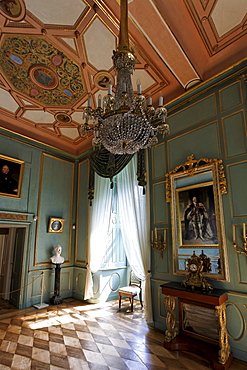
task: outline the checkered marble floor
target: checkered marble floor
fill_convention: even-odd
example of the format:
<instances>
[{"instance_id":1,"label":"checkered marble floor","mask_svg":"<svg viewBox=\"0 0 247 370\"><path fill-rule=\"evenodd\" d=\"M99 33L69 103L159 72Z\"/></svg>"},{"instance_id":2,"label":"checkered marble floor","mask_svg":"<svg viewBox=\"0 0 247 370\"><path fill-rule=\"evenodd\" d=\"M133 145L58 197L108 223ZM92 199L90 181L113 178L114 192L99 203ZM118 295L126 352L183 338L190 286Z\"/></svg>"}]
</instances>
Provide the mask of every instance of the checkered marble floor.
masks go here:
<instances>
[{"instance_id":1,"label":"checkered marble floor","mask_svg":"<svg viewBox=\"0 0 247 370\"><path fill-rule=\"evenodd\" d=\"M194 355L184 352L172 352L165 349L162 345L164 338L164 334L147 326L143 317L143 312L137 304L132 314L129 310L129 301L123 301L121 312L118 308L118 301L102 304L87 304L71 298L65 299L62 304L38 310L32 307L24 310L17 310L8 314L0 314L0 370L10 369L17 370L55 370L70 369L77 370L81 369L110 370L122 369L131 370L204 370L210 368L206 360ZM230 370L243 370L247 368L247 363L234 359Z\"/></svg>"}]
</instances>

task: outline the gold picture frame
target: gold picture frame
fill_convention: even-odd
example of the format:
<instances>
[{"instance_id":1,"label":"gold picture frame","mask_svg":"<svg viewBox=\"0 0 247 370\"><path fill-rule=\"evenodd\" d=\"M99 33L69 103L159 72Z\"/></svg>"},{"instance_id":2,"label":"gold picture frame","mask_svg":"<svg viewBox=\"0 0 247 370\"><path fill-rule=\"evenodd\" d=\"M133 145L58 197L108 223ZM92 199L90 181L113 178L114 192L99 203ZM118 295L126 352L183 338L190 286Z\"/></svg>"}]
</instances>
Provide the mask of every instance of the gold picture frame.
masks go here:
<instances>
[{"instance_id":1,"label":"gold picture frame","mask_svg":"<svg viewBox=\"0 0 247 370\"><path fill-rule=\"evenodd\" d=\"M63 233L64 227L64 225L65 219L59 218L50 217L48 227L48 233Z\"/></svg>"},{"instance_id":2,"label":"gold picture frame","mask_svg":"<svg viewBox=\"0 0 247 370\"><path fill-rule=\"evenodd\" d=\"M193 155L189 155L185 163L178 166L173 170L167 173L166 178L166 200L171 203L171 217L174 271L175 274L187 274L187 262L195 250L197 255L202 254L210 258L211 264L211 270L204 274L211 278L219 278L225 280L229 280L228 266L226 258L226 245L224 225L223 209L221 195L226 193L226 180L223 166L221 160L203 158L196 160Z\"/></svg>"},{"instance_id":3,"label":"gold picture frame","mask_svg":"<svg viewBox=\"0 0 247 370\"><path fill-rule=\"evenodd\" d=\"M15 198L21 198L22 180L23 182L24 166L25 162L24 161L13 158L0 154L0 196Z\"/></svg>"}]
</instances>

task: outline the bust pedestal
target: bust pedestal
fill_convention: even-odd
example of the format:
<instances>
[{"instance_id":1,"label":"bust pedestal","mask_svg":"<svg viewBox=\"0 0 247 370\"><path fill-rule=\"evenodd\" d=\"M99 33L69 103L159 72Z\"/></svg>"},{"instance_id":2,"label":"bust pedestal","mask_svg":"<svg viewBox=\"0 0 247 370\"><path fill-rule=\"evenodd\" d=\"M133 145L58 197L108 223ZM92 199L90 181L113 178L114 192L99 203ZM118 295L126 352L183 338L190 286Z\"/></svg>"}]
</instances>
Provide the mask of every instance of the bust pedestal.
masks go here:
<instances>
[{"instance_id":1,"label":"bust pedestal","mask_svg":"<svg viewBox=\"0 0 247 370\"><path fill-rule=\"evenodd\" d=\"M54 290L54 294L52 298L50 299L50 303L53 305L57 305L62 303L63 301L62 297L60 295L60 278L61 264L59 263L57 263L55 269L55 277Z\"/></svg>"}]
</instances>

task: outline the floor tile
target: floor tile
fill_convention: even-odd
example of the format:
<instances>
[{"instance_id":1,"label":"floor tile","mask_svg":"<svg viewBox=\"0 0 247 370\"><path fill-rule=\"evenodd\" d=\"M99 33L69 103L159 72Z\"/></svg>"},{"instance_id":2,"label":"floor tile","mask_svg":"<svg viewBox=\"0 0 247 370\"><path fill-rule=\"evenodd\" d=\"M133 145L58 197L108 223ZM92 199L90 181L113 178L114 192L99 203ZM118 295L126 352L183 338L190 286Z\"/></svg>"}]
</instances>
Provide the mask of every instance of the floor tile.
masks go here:
<instances>
[{"instance_id":1,"label":"floor tile","mask_svg":"<svg viewBox=\"0 0 247 370\"><path fill-rule=\"evenodd\" d=\"M32 353L32 358L37 361L47 363L49 364L50 362L50 355L49 351L37 348L33 348Z\"/></svg>"},{"instance_id":2,"label":"floor tile","mask_svg":"<svg viewBox=\"0 0 247 370\"><path fill-rule=\"evenodd\" d=\"M49 342L47 341L36 338L34 338L33 346L37 348L45 350L49 350Z\"/></svg>"},{"instance_id":3,"label":"floor tile","mask_svg":"<svg viewBox=\"0 0 247 370\"><path fill-rule=\"evenodd\" d=\"M17 344L17 343L9 341L3 340L0 346L0 350L6 352L12 353L14 354L16 350Z\"/></svg>"},{"instance_id":4,"label":"floor tile","mask_svg":"<svg viewBox=\"0 0 247 370\"><path fill-rule=\"evenodd\" d=\"M55 354L51 353L50 356L50 364L54 366L59 366L61 368L65 369L69 369L69 362L67 356L67 352L66 355L58 354L60 353Z\"/></svg>"},{"instance_id":5,"label":"floor tile","mask_svg":"<svg viewBox=\"0 0 247 370\"><path fill-rule=\"evenodd\" d=\"M6 335L6 331L2 330L0 330L0 339L4 339L5 335Z\"/></svg>"},{"instance_id":6,"label":"floor tile","mask_svg":"<svg viewBox=\"0 0 247 370\"><path fill-rule=\"evenodd\" d=\"M65 336L64 337L64 344L70 346L78 348L81 348L80 342L78 338L71 337Z\"/></svg>"},{"instance_id":7,"label":"floor tile","mask_svg":"<svg viewBox=\"0 0 247 370\"><path fill-rule=\"evenodd\" d=\"M146 365L149 364L165 368L166 366L156 355L149 353L145 352L135 351L135 352L137 355L142 361L142 362L146 364Z\"/></svg>"},{"instance_id":8,"label":"floor tile","mask_svg":"<svg viewBox=\"0 0 247 370\"><path fill-rule=\"evenodd\" d=\"M18 339L18 343L21 344L32 347L33 345L33 337L31 337L24 335L20 335Z\"/></svg>"},{"instance_id":9,"label":"floor tile","mask_svg":"<svg viewBox=\"0 0 247 370\"><path fill-rule=\"evenodd\" d=\"M99 343L97 343L97 345L99 349L102 354L106 354L117 357L120 357L119 353L117 351L114 347L115 346L103 344Z\"/></svg>"},{"instance_id":10,"label":"floor tile","mask_svg":"<svg viewBox=\"0 0 247 370\"><path fill-rule=\"evenodd\" d=\"M88 362L85 360L84 360L77 358L72 357L68 357L69 366L70 370L77 370L81 369L86 370L90 370L90 368Z\"/></svg>"},{"instance_id":11,"label":"floor tile","mask_svg":"<svg viewBox=\"0 0 247 370\"><path fill-rule=\"evenodd\" d=\"M100 343L105 344L112 345L111 341L110 340L107 336L104 336L96 334L92 334L93 339L96 343Z\"/></svg>"},{"instance_id":12,"label":"floor tile","mask_svg":"<svg viewBox=\"0 0 247 370\"><path fill-rule=\"evenodd\" d=\"M15 353L19 355L29 357L31 358L32 354L32 347L23 345L24 344L17 344L16 351Z\"/></svg>"},{"instance_id":13,"label":"floor tile","mask_svg":"<svg viewBox=\"0 0 247 370\"><path fill-rule=\"evenodd\" d=\"M19 335L14 333L8 332L6 332L6 334L4 338L6 340L16 342L18 341Z\"/></svg>"},{"instance_id":14,"label":"floor tile","mask_svg":"<svg viewBox=\"0 0 247 370\"><path fill-rule=\"evenodd\" d=\"M49 342L49 348L50 352L54 354L58 354L62 355L67 356L66 346L64 344L53 342Z\"/></svg>"},{"instance_id":15,"label":"floor tile","mask_svg":"<svg viewBox=\"0 0 247 370\"><path fill-rule=\"evenodd\" d=\"M94 364L102 365L107 366L106 362L102 354L86 350L83 350L85 356L87 361Z\"/></svg>"},{"instance_id":16,"label":"floor tile","mask_svg":"<svg viewBox=\"0 0 247 370\"><path fill-rule=\"evenodd\" d=\"M21 356L17 354L15 354L13 358L11 369L14 370L27 370L31 369L31 359L24 356Z\"/></svg>"},{"instance_id":17,"label":"floor tile","mask_svg":"<svg viewBox=\"0 0 247 370\"><path fill-rule=\"evenodd\" d=\"M87 332L76 331L78 339L80 339L90 341L94 341L94 338L92 334Z\"/></svg>"},{"instance_id":18,"label":"floor tile","mask_svg":"<svg viewBox=\"0 0 247 370\"><path fill-rule=\"evenodd\" d=\"M108 367L115 367L115 369L126 370L128 370L128 368L123 359L119 358L115 358L117 357L106 354L103 353L103 356L106 362Z\"/></svg>"},{"instance_id":19,"label":"floor tile","mask_svg":"<svg viewBox=\"0 0 247 370\"><path fill-rule=\"evenodd\" d=\"M95 352L99 352L99 349L97 345L94 341L87 340L81 339L83 340L80 340L81 347L86 350L90 350Z\"/></svg>"},{"instance_id":20,"label":"floor tile","mask_svg":"<svg viewBox=\"0 0 247 370\"><path fill-rule=\"evenodd\" d=\"M49 333L49 340L55 342L60 343L64 343L64 339L62 335L54 334L53 333Z\"/></svg>"},{"instance_id":21,"label":"floor tile","mask_svg":"<svg viewBox=\"0 0 247 370\"><path fill-rule=\"evenodd\" d=\"M39 330L35 330L34 333L34 338L37 339L42 339L40 340L48 341L49 339L49 333L45 331Z\"/></svg>"},{"instance_id":22,"label":"floor tile","mask_svg":"<svg viewBox=\"0 0 247 370\"><path fill-rule=\"evenodd\" d=\"M10 353L6 352L0 351L0 354L1 364L7 366L11 366L12 364L13 357L14 355Z\"/></svg>"},{"instance_id":23,"label":"floor tile","mask_svg":"<svg viewBox=\"0 0 247 370\"><path fill-rule=\"evenodd\" d=\"M118 352L121 357L122 358L127 360L138 361L136 362L140 361L140 360L136 353L132 350L127 349L123 348L116 347L117 352Z\"/></svg>"},{"instance_id":24,"label":"floor tile","mask_svg":"<svg viewBox=\"0 0 247 370\"><path fill-rule=\"evenodd\" d=\"M129 360L124 360L129 370L146 370L148 369L144 364L140 362L136 362Z\"/></svg>"},{"instance_id":25,"label":"floor tile","mask_svg":"<svg viewBox=\"0 0 247 370\"><path fill-rule=\"evenodd\" d=\"M38 361L39 360L33 359L31 361L31 370L50 370L50 365L46 363Z\"/></svg>"},{"instance_id":26,"label":"floor tile","mask_svg":"<svg viewBox=\"0 0 247 370\"><path fill-rule=\"evenodd\" d=\"M75 347L66 346L67 355L70 357L78 358L82 360L85 360L85 356L82 349L80 348L73 348Z\"/></svg>"},{"instance_id":27,"label":"floor tile","mask_svg":"<svg viewBox=\"0 0 247 370\"><path fill-rule=\"evenodd\" d=\"M109 338L109 339L113 346L122 348L131 349L131 348L127 342L125 340L121 339Z\"/></svg>"}]
</instances>

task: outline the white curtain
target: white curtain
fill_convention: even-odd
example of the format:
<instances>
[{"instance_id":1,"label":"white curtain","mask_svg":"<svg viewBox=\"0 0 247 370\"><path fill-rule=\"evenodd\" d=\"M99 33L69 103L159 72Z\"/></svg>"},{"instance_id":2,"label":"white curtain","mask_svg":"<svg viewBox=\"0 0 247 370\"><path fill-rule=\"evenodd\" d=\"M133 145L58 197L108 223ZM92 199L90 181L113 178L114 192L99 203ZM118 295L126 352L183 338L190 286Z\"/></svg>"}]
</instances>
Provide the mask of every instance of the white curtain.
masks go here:
<instances>
[{"instance_id":1,"label":"white curtain","mask_svg":"<svg viewBox=\"0 0 247 370\"><path fill-rule=\"evenodd\" d=\"M136 176L136 155L130 162L118 175L118 197L120 218L123 242L127 258L132 270L137 277L143 281L144 299L144 306L146 321L149 323L153 322L151 292L150 279L151 275L148 271L150 270L150 242L149 238L150 234L150 222L149 189L146 189L146 195L143 195L143 187L138 186Z\"/></svg>"},{"instance_id":2,"label":"white curtain","mask_svg":"<svg viewBox=\"0 0 247 370\"><path fill-rule=\"evenodd\" d=\"M84 300L89 299L93 297L93 285L92 274L100 269L106 250L108 240L108 236L109 226L111 214L111 203L113 191L110 188L110 182L108 178L104 178L99 176L95 173L95 184L94 199L90 208L89 223L89 238L87 256L87 267Z\"/></svg>"}]
</instances>

